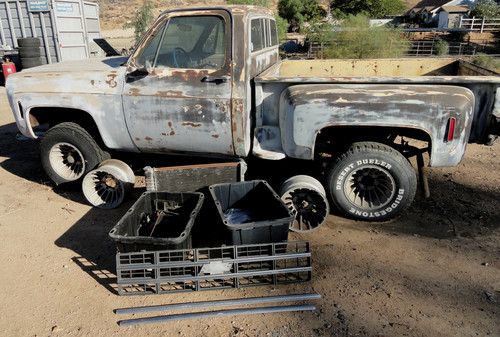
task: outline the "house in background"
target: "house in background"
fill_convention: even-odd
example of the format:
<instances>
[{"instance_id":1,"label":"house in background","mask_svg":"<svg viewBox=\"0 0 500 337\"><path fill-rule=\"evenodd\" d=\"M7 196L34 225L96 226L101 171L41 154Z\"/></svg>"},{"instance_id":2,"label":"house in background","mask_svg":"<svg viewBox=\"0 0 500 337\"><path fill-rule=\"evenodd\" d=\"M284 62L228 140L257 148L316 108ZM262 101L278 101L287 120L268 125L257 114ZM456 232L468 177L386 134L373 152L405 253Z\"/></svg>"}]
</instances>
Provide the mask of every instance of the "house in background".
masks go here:
<instances>
[{"instance_id":1,"label":"house in background","mask_svg":"<svg viewBox=\"0 0 500 337\"><path fill-rule=\"evenodd\" d=\"M446 29L459 28L460 26L461 20L463 17L467 17L471 10L468 6L444 6L439 10L438 19L438 28L442 29Z\"/></svg>"},{"instance_id":2,"label":"house in background","mask_svg":"<svg viewBox=\"0 0 500 337\"><path fill-rule=\"evenodd\" d=\"M429 26L438 26L441 28L452 28L447 26L451 24L453 26L459 16L467 15L470 10L474 6L475 0L423 0L416 3L414 7L407 13L408 17L413 20ZM442 23L444 27L440 27Z\"/></svg>"}]
</instances>

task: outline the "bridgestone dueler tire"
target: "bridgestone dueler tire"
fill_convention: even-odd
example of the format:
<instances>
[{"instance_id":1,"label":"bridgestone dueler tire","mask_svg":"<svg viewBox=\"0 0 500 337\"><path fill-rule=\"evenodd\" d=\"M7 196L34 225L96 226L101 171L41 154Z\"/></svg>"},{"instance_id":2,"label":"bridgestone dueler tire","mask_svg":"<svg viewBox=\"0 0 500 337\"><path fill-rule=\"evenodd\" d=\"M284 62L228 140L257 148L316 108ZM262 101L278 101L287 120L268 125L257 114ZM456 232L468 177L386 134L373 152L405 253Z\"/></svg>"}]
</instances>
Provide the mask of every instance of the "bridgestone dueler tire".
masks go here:
<instances>
[{"instance_id":1,"label":"bridgestone dueler tire","mask_svg":"<svg viewBox=\"0 0 500 337\"><path fill-rule=\"evenodd\" d=\"M355 143L330 166L327 173L327 189L334 205L343 213L352 218L368 221L385 221L395 217L409 207L414 199L417 187L417 181L416 172L408 161L401 153L389 146L374 142Z\"/></svg>"},{"instance_id":2,"label":"bridgestone dueler tire","mask_svg":"<svg viewBox=\"0 0 500 337\"><path fill-rule=\"evenodd\" d=\"M42 53L40 47L21 47L18 49L20 58L24 59L25 58L37 58L41 57Z\"/></svg>"},{"instance_id":3,"label":"bridgestone dueler tire","mask_svg":"<svg viewBox=\"0 0 500 337\"><path fill-rule=\"evenodd\" d=\"M70 122L64 122L53 127L46 132L40 144L40 149L42 165L49 178L57 185L81 180L88 172L92 170L105 160L110 159L110 155L106 151L102 150L98 144L87 131L77 124ZM57 169L51 163L51 151L60 144L67 144L65 146L70 146L76 148L82 156L84 162L82 171L75 177L70 178L61 175L57 173Z\"/></svg>"},{"instance_id":4,"label":"bridgestone dueler tire","mask_svg":"<svg viewBox=\"0 0 500 337\"><path fill-rule=\"evenodd\" d=\"M26 48L30 48L34 47L36 48L41 46L41 42L39 38L18 38L17 41L19 47Z\"/></svg>"}]
</instances>

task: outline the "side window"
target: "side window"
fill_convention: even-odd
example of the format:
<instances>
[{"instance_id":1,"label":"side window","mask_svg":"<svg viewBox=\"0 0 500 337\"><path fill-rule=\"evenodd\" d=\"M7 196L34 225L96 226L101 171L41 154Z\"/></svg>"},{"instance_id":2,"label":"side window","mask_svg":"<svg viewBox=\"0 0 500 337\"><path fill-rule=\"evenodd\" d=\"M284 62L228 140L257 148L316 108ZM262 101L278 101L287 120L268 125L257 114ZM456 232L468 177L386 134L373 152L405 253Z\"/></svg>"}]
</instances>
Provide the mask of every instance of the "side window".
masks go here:
<instances>
[{"instance_id":1,"label":"side window","mask_svg":"<svg viewBox=\"0 0 500 337\"><path fill-rule=\"evenodd\" d=\"M156 55L160 41L164 31L165 27L164 25L159 29L157 30L143 50L142 54L138 57L136 61L139 66L149 68L153 66Z\"/></svg>"},{"instance_id":2,"label":"side window","mask_svg":"<svg viewBox=\"0 0 500 337\"><path fill-rule=\"evenodd\" d=\"M225 54L225 43L226 43L224 18L217 16L187 16L185 17L175 17L169 20L161 41L155 63L155 67L167 67L185 69L219 69L224 66Z\"/></svg>"},{"instance_id":3,"label":"side window","mask_svg":"<svg viewBox=\"0 0 500 337\"><path fill-rule=\"evenodd\" d=\"M253 52L258 51L264 48L265 44L264 35L264 31L261 19L255 19L251 20L251 51Z\"/></svg>"},{"instance_id":4,"label":"side window","mask_svg":"<svg viewBox=\"0 0 500 337\"><path fill-rule=\"evenodd\" d=\"M272 44L271 43L270 26L270 21L269 19L265 19L266 35L266 45L267 47L271 47Z\"/></svg>"},{"instance_id":5,"label":"side window","mask_svg":"<svg viewBox=\"0 0 500 337\"><path fill-rule=\"evenodd\" d=\"M279 44L277 30L276 23L274 20L270 20L270 29L271 45L274 46L278 45Z\"/></svg>"}]
</instances>

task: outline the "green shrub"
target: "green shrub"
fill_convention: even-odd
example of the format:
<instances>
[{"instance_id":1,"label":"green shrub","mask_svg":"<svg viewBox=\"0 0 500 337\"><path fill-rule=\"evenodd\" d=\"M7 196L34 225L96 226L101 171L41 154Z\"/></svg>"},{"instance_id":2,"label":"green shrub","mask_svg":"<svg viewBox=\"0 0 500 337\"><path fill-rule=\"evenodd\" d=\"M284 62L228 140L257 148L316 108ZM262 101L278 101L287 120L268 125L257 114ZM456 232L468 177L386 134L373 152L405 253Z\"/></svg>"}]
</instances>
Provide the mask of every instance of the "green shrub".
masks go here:
<instances>
[{"instance_id":1,"label":"green shrub","mask_svg":"<svg viewBox=\"0 0 500 337\"><path fill-rule=\"evenodd\" d=\"M154 19L153 11L154 7L152 0L144 0L143 4L138 10L135 14L134 18L131 22L124 25L124 28L134 28L135 44L139 43L143 36L146 32Z\"/></svg>"},{"instance_id":2,"label":"green shrub","mask_svg":"<svg viewBox=\"0 0 500 337\"><path fill-rule=\"evenodd\" d=\"M348 15L354 15L363 14L372 18L380 18L402 14L406 10L406 6L403 0L333 0L329 3L334 16L342 18Z\"/></svg>"},{"instance_id":3,"label":"green shrub","mask_svg":"<svg viewBox=\"0 0 500 337\"><path fill-rule=\"evenodd\" d=\"M477 55L471 58L471 62L476 65L493 71L500 72L500 58L485 54L477 54Z\"/></svg>"},{"instance_id":4,"label":"green shrub","mask_svg":"<svg viewBox=\"0 0 500 337\"><path fill-rule=\"evenodd\" d=\"M356 58L360 59L367 58L386 58L393 57L395 58L404 56L410 47L410 42L404 37L404 33L396 28L380 27L370 27L368 16L361 15L349 16L341 22L340 27L334 27L335 31L330 30L328 37L330 45L324 52L323 58Z\"/></svg>"},{"instance_id":5,"label":"green shrub","mask_svg":"<svg viewBox=\"0 0 500 337\"><path fill-rule=\"evenodd\" d=\"M278 15L275 16L277 27L278 33L278 37L280 41L285 40L288 29L288 24L287 20L283 18Z\"/></svg>"},{"instance_id":6,"label":"green shrub","mask_svg":"<svg viewBox=\"0 0 500 337\"><path fill-rule=\"evenodd\" d=\"M496 2L493 0L478 0L471 14L474 16L482 18L499 18L500 16L500 4Z\"/></svg>"},{"instance_id":7,"label":"green shrub","mask_svg":"<svg viewBox=\"0 0 500 337\"><path fill-rule=\"evenodd\" d=\"M297 30L301 28L303 23L312 20L316 20L322 18L326 16L326 11L319 5L318 0L280 0L278 4L278 12L280 16L288 21L289 25L292 30Z\"/></svg>"},{"instance_id":8,"label":"green shrub","mask_svg":"<svg viewBox=\"0 0 500 337\"><path fill-rule=\"evenodd\" d=\"M449 44L447 41L443 40L436 40L433 45L433 49L435 54L439 56L446 55L449 53Z\"/></svg>"}]
</instances>

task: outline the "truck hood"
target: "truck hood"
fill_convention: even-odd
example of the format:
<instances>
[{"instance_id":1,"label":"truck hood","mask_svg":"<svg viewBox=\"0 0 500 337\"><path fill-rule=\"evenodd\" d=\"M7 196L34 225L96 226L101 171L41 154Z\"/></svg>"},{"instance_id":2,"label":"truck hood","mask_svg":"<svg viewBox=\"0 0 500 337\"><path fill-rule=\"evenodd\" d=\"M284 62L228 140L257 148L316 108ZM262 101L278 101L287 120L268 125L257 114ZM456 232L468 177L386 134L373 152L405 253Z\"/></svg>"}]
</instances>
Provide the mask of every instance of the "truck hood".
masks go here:
<instances>
[{"instance_id":1,"label":"truck hood","mask_svg":"<svg viewBox=\"0 0 500 337\"><path fill-rule=\"evenodd\" d=\"M121 66L127 61L127 57L111 57L113 58L95 59L90 59L78 61L69 61L41 66L24 70L18 73L9 76L6 85L8 92L13 94L22 93L53 93L90 94L94 93L99 94L115 94L121 91L126 66Z\"/></svg>"}]
</instances>

